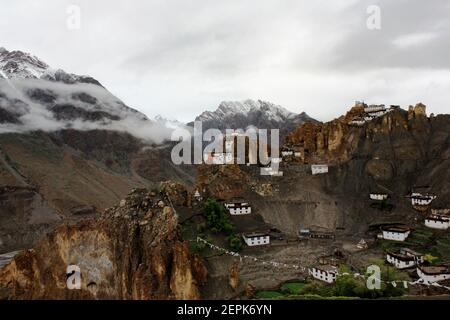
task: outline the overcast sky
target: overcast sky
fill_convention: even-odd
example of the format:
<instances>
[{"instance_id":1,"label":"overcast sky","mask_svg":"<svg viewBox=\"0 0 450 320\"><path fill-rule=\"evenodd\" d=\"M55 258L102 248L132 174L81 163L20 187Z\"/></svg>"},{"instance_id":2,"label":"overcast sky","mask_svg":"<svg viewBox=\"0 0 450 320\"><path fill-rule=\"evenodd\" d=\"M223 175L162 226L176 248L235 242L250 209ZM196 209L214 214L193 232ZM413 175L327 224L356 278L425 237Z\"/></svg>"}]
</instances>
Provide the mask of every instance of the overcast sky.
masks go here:
<instances>
[{"instance_id":1,"label":"overcast sky","mask_svg":"<svg viewBox=\"0 0 450 320\"><path fill-rule=\"evenodd\" d=\"M399 104L405 107L420 101L426 104L429 112L448 113L450 102L450 0L372 0L368 1L346 0L228 0L224 1L202 0L16 0L12 1L0 0L0 45L9 50L20 50L32 53L52 66L74 73L92 75L127 104L153 117L158 114L183 121L189 121L204 110L213 110L223 100L263 99L282 105L294 112L304 111L321 121L329 120L340 115L358 99L370 103ZM381 10L381 29L370 30L366 23L371 14L366 13L369 5L377 5ZM81 11L81 29L67 28L74 21L67 12L69 5L78 5Z\"/></svg>"}]
</instances>

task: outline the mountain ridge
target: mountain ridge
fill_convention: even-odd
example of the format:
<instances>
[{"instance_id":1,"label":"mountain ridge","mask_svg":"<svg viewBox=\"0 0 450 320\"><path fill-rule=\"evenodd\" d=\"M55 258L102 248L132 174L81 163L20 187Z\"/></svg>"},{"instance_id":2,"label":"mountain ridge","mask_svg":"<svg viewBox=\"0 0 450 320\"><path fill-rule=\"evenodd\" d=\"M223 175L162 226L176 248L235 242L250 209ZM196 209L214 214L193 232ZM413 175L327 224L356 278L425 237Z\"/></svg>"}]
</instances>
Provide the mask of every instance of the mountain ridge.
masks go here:
<instances>
[{"instance_id":1,"label":"mountain ridge","mask_svg":"<svg viewBox=\"0 0 450 320\"><path fill-rule=\"evenodd\" d=\"M262 129L280 129L281 136L285 135L296 127L307 121L314 122L318 121L312 118L304 112L297 114L292 112L281 106L268 101L247 99L242 101L222 101L214 111L205 111L195 118L195 121L202 121L202 125L204 130L211 128L215 128L220 130L233 129L245 129L252 126ZM187 126L193 126L193 122L189 122Z\"/></svg>"}]
</instances>

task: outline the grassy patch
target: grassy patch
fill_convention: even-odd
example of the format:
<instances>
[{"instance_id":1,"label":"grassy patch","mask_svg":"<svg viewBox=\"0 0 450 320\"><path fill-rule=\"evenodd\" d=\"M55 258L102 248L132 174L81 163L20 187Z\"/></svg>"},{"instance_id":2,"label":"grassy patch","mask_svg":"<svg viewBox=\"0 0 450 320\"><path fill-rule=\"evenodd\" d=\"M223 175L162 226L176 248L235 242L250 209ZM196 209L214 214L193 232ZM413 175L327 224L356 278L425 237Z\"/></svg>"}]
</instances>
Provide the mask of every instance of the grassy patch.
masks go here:
<instances>
[{"instance_id":1,"label":"grassy patch","mask_svg":"<svg viewBox=\"0 0 450 320\"><path fill-rule=\"evenodd\" d=\"M259 299L277 299L285 297L286 296L282 293L277 291L259 291L254 295Z\"/></svg>"},{"instance_id":2,"label":"grassy patch","mask_svg":"<svg viewBox=\"0 0 450 320\"><path fill-rule=\"evenodd\" d=\"M301 290L302 290L306 283L304 282L289 282L291 283L286 283L281 286L281 291L284 292L291 294L299 294Z\"/></svg>"}]
</instances>

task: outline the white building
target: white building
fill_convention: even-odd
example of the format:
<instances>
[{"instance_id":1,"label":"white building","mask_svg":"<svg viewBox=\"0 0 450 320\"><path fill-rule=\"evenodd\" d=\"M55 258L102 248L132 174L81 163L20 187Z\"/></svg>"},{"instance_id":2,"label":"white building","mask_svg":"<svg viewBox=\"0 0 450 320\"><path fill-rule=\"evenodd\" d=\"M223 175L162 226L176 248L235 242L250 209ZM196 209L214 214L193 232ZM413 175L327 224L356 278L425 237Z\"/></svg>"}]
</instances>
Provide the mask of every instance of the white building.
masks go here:
<instances>
[{"instance_id":1,"label":"white building","mask_svg":"<svg viewBox=\"0 0 450 320\"><path fill-rule=\"evenodd\" d=\"M385 105L369 105L364 107L364 112L368 113L372 113L377 112L384 111L386 110Z\"/></svg>"},{"instance_id":2,"label":"white building","mask_svg":"<svg viewBox=\"0 0 450 320\"><path fill-rule=\"evenodd\" d=\"M323 266L319 267L315 267L311 268L308 269L309 275L310 275L316 279L323 281L327 283L334 283L336 280L338 272L337 268L333 266Z\"/></svg>"},{"instance_id":3,"label":"white building","mask_svg":"<svg viewBox=\"0 0 450 320\"><path fill-rule=\"evenodd\" d=\"M386 200L388 198L388 194L382 193L370 193L369 197L370 197L371 200L375 200L380 201Z\"/></svg>"},{"instance_id":4,"label":"white building","mask_svg":"<svg viewBox=\"0 0 450 320\"><path fill-rule=\"evenodd\" d=\"M356 118L352 120L349 123L349 125L356 126L363 126L365 123L366 122L364 118Z\"/></svg>"},{"instance_id":5,"label":"white building","mask_svg":"<svg viewBox=\"0 0 450 320\"><path fill-rule=\"evenodd\" d=\"M433 214L425 218L425 226L429 227L430 228L442 230L447 230L450 226L450 216L446 215Z\"/></svg>"},{"instance_id":6,"label":"white building","mask_svg":"<svg viewBox=\"0 0 450 320\"><path fill-rule=\"evenodd\" d=\"M398 252L387 252L386 257L387 262L393 264L396 268L400 269L404 269L413 267L419 265L423 262L423 255L420 253L414 251L407 248L403 248Z\"/></svg>"},{"instance_id":7,"label":"white building","mask_svg":"<svg viewBox=\"0 0 450 320\"><path fill-rule=\"evenodd\" d=\"M278 170L274 170L271 166L269 167L262 167L260 171L261 171L261 175L279 176L283 176L283 172Z\"/></svg>"},{"instance_id":8,"label":"white building","mask_svg":"<svg viewBox=\"0 0 450 320\"><path fill-rule=\"evenodd\" d=\"M386 240L399 241L405 241L409 235L412 229L405 227L393 226L395 227L386 227L382 228L382 233L378 235L378 237Z\"/></svg>"},{"instance_id":9,"label":"white building","mask_svg":"<svg viewBox=\"0 0 450 320\"><path fill-rule=\"evenodd\" d=\"M311 165L311 171L313 175L320 174L328 173L328 165L322 164L313 164L315 165Z\"/></svg>"},{"instance_id":10,"label":"white building","mask_svg":"<svg viewBox=\"0 0 450 320\"><path fill-rule=\"evenodd\" d=\"M424 195L420 193L412 193L411 196L411 201L413 206L426 206L430 204L435 198L436 200L436 196L427 194L425 195Z\"/></svg>"},{"instance_id":11,"label":"white building","mask_svg":"<svg viewBox=\"0 0 450 320\"><path fill-rule=\"evenodd\" d=\"M225 203L225 206L228 210L231 215L241 215L250 214L251 212L251 206L246 202L228 202L230 203Z\"/></svg>"},{"instance_id":12,"label":"white building","mask_svg":"<svg viewBox=\"0 0 450 320\"><path fill-rule=\"evenodd\" d=\"M204 162L208 164L213 164L217 165L224 164L232 163L233 161L233 153L229 152L225 153L205 153L204 156Z\"/></svg>"},{"instance_id":13,"label":"white building","mask_svg":"<svg viewBox=\"0 0 450 320\"><path fill-rule=\"evenodd\" d=\"M424 280L425 283L432 283L443 280L450 279L450 267L447 265L438 265L434 266L418 266L417 269L417 273L420 278Z\"/></svg>"},{"instance_id":14,"label":"white building","mask_svg":"<svg viewBox=\"0 0 450 320\"><path fill-rule=\"evenodd\" d=\"M294 151L292 150L283 150L282 149L281 154L283 157L290 156L294 155Z\"/></svg>"},{"instance_id":15,"label":"white building","mask_svg":"<svg viewBox=\"0 0 450 320\"><path fill-rule=\"evenodd\" d=\"M243 234L242 236L245 243L249 246L253 246L266 245L270 243L270 235L266 233L251 233L247 234Z\"/></svg>"},{"instance_id":16,"label":"white building","mask_svg":"<svg viewBox=\"0 0 450 320\"><path fill-rule=\"evenodd\" d=\"M384 115L387 112L384 110L381 111L371 112L366 115L370 117L373 118L380 117Z\"/></svg>"}]
</instances>

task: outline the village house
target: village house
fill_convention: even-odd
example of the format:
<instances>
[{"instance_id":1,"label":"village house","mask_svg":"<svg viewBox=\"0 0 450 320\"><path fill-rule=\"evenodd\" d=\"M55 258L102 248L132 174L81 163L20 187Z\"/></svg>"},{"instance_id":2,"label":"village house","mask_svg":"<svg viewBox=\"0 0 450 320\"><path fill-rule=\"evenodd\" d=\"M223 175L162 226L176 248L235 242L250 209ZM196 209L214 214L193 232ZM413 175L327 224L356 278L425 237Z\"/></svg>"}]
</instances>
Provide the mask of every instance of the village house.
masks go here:
<instances>
[{"instance_id":1,"label":"village house","mask_svg":"<svg viewBox=\"0 0 450 320\"><path fill-rule=\"evenodd\" d=\"M251 212L251 207L249 203L247 202L241 201L235 200L237 201L228 202L224 204L226 208L232 216L233 215L243 215L250 214Z\"/></svg>"},{"instance_id":2,"label":"village house","mask_svg":"<svg viewBox=\"0 0 450 320\"><path fill-rule=\"evenodd\" d=\"M388 263L393 264L396 268L400 269L404 269L413 267L419 265L423 263L423 254L419 253L407 248L401 248L398 252L388 251L386 254L386 259Z\"/></svg>"},{"instance_id":3,"label":"village house","mask_svg":"<svg viewBox=\"0 0 450 320\"><path fill-rule=\"evenodd\" d=\"M234 158L232 152L228 152L224 153L205 153L204 156L204 162L208 164L212 164L217 165L233 163Z\"/></svg>"},{"instance_id":4,"label":"village house","mask_svg":"<svg viewBox=\"0 0 450 320\"><path fill-rule=\"evenodd\" d=\"M425 226L429 227L430 228L442 230L447 230L450 226L450 214L432 214L425 218Z\"/></svg>"},{"instance_id":5,"label":"village house","mask_svg":"<svg viewBox=\"0 0 450 320\"><path fill-rule=\"evenodd\" d=\"M407 227L403 226L389 226L387 227L382 227L381 229L382 233L378 235L378 238L395 241L405 241L409 235L411 231L411 229Z\"/></svg>"},{"instance_id":6,"label":"village house","mask_svg":"<svg viewBox=\"0 0 450 320\"><path fill-rule=\"evenodd\" d=\"M242 235L244 242L249 246L254 246L265 245L270 244L270 235L267 233L259 233L255 232L253 233L247 233Z\"/></svg>"},{"instance_id":7,"label":"village house","mask_svg":"<svg viewBox=\"0 0 450 320\"><path fill-rule=\"evenodd\" d=\"M331 265L324 265L326 266L315 267L309 268L308 271L309 275L310 275L314 278L325 282L330 284L335 282L337 277L338 271L336 267Z\"/></svg>"},{"instance_id":8,"label":"village house","mask_svg":"<svg viewBox=\"0 0 450 320\"><path fill-rule=\"evenodd\" d=\"M328 165L324 164L315 164L311 165L311 171L313 175L320 174L328 173Z\"/></svg>"},{"instance_id":9,"label":"village house","mask_svg":"<svg viewBox=\"0 0 450 320\"><path fill-rule=\"evenodd\" d=\"M375 200L380 201L386 200L388 198L388 194L384 193L379 193L371 192L369 196L371 200Z\"/></svg>"},{"instance_id":10,"label":"village house","mask_svg":"<svg viewBox=\"0 0 450 320\"><path fill-rule=\"evenodd\" d=\"M298 232L298 236L299 240L309 239L310 237L310 233L311 235L310 229L300 229Z\"/></svg>"},{"instance_id":11,"label":"village house","mask_svg":"<svg viewBox=\"0 0 450 320\"><path fill-rule=\"evenodd\" d=\"M411 198L411 202L413 206L426 206L430 204L436 197L435 195L418 193L419 192L413 192L410 197Z\"/></svg>"},{"instance_id":12,"label":"village house","mask_svg":"<svg viewBox=\"0 0 450 320\"><path fill-rule=\"evenodd\" d=\"M290 148L285 148L281 149L281 156L284 157L293 156L294 154L294 150Z\"/></svg>"},{"instance_id":13,"label":"village house","mask_svg":"<svg viewBox=\"0 0 450 320\"><path fill-rule=\"evenodd\" d=\"M420 278L426 283L432 283L444 280L450 279L450 269L449 265L450 263L446 263L446 264L430 266L418 266L417 269L417 273Z\"/></svg>"}]
</instances>

